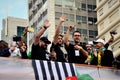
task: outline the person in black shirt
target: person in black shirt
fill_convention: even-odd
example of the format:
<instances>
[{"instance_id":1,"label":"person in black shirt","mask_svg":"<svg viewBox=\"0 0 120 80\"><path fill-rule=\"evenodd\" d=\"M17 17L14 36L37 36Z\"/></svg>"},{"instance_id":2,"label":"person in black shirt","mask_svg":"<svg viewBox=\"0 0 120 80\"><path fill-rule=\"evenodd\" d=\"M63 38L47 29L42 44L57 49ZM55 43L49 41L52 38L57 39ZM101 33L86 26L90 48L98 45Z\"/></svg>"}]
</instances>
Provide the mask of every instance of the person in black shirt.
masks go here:
<instances>
[{"instance_id":1,"label":"person in black shirt","mask_svg":"<svg viewBox=\"0 0 120 80\"><path fill-rule=\"evenodd\" d=\"M63 35L59 34L60 32L60 28L62 24L65 20L66 17L65 16L61 16L59 22L58 26L57 26L53 40L52 45L50 49L51 52L53 52L52 55L56 55L53 57L54 61L65 62L67 61L65 57L65 53L66 55L67 53L64 47L63 42ZM53 54L53 53L54 53L55 54Z\"/></svg>"},{"instance_id":2,"label":"person in black shirt","mask_svg":"<svg viewBox=\"0 0 120 80\"><path fill-rule=\"evenodd\" d=\"M78 63L83 64L87 58L88 54L87 50L86 52L86 47L85 46L80 44L81 33L79 31L75 31L72 36L73 40L74 40L74 44L72 44L68 41L70 32L73 28L74 30L74 26L69 26L67 31L64 37L64 39L65 47L68 53L68 62L73 63Z\"/></svg>"},{"instance_id":3,"label":"person in black shirt","mask_svg":"<svg viewBox=\"0 0 120 80\"><path fill-rule=\"evenodd\" d=\"M0 40L0 56L5 57L9 57L10 55L8 44L6 41L2 40Z\"/></svg>"},{"instance_id":4,"label":"person in black shirt","mask_svg":"<svg viewBox=\"0 0 120 80\"><path fill-rule=\"evenodd\" d=\"M45 32L45 30L50 26L50 24L48 20L45 21L44 26L38 31L38 33L37 33L33 45L32 45L31 57L32 59L38 59L38 60L49 60L49 53L47 52L47 46L48 46L48 44L50 44L51 42L47 39L47 37L41 37L42 34ZM40 37L41 37L41 38ZM39 39L40 38L40 39Z\"/></svg>"}]
</instances>

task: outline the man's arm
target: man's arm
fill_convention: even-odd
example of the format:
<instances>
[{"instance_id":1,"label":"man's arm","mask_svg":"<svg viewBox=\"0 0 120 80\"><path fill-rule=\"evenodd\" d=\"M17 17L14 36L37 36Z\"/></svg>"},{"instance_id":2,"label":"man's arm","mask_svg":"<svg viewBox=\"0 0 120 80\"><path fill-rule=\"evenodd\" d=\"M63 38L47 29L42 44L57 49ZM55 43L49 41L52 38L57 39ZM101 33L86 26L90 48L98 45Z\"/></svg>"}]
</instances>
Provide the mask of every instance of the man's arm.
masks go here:
<instances>
[{"instance_id":1,"label":"man's arm","mask_svg":"<svg viewBox=\"0 0 120 80\"><path fill-rule=\"evenodd\" d=\"M88 56L88 52L80 46L79 45L75 45L74 48L80 50L83 54L83 55L87 57Z\"/></svg>"},{"instance_id":2,"label":"man's arm","mask_svg":"<svg viewBox=\"0 0 120 80\"><path fill-rule=\"evenodd\" d=\"M19 45L19 47L24 43L25 37L28 31L28 27L26 27L23 32L21 36L21 40L18 45Z\"/></svg>"},{"instance_id":3,"label":"man's arm","mask_svg":"<svg viewBox=\"0 0 120 80\"><path fill-rule=\"evenodd\" d=\"M64 42L68 47L69 45L69 39L68 41L69 37L70 31L72 31L72 28L73 30L75 26L69 26L66 33L64 37Z\"/></svg>"},{"instance_id":4,"label":"man's arm","mask_svg":"<svg viewBox=\"0 0 120 80\"><path fill-rule=\"evenodd\" d=\"M112 36L104 46L107 50L109 46L109 45L114 42L114 36Z\"/></svg>"},{"instance_id":5,"label":"man's arm","mask_svg":"<svg viewBox=\"0 0 120 80\"><path fill-rule=\"evenodd\" d=\"M37 33L34 41L34 45L37 45L38 44L40 39L39 39L41 36L50 25L49 21L47 19L44 23L44 27L43 25L42 29L40 29Z\"/></svg>"},{"instance_id":6,"label":"man's arm","mask_svg":"<svg viewBox=\"0 0 120 80\"><path fill-rule=\"evenodd\" d=\"M59 20L59 23L56 29L53 41L54 44L58 43L57 42L60 31L61 26L63 22L64 22L66 17L65 16L61 16Z\"/></svg>"}]
</instances>

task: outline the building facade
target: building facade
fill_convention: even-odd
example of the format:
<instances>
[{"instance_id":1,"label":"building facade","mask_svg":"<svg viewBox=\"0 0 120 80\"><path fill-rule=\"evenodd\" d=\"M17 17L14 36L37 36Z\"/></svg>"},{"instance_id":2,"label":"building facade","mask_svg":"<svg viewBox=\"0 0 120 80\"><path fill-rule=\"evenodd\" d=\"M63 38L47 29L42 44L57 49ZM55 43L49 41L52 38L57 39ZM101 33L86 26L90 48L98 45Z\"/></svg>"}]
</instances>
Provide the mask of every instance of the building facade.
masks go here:
<instances>
[{"instance_id":1,"label":"building facade","mask_svg":"<svg viewBox=\"0 0 120 80\"><path fill-rule=\"evenodd\" d=\"M4 40L9 43L9 41L13 40L13 36L15 35L21 37L21 36L23 32L24 28L28 26L28 20L26 19L17 18L8 16L6 19L3 19L2 24L1 37L2 40ZM26 40L27 42L27 37Z\"/></svg>"},{"instance_id":2,"label":"building facade","mask_svg":"<svg viewBox=\"0 0 120 80\"><path fill-rule=\"evenodd\" d=\"M102 38L107 42L110 38L111 37L110 34L111 31L116 31L117 33L118 34L114 35L115 40L114 41L111 45L110 43L109 50L110 48L113 52L114 53L114 57L115 57L120 54L120 16L119 18L120 12L120 0L98 0L96 1L97 3L97 9L96 7L97 15L97 20L98 20L96 24L97 24L98 28L98 34L97 38Z\"/></svg>"},{"instance_id":3,"label":"building facade","mask_svg":"<svg viewBox=\"0 0 120 80\"><path fill-rule=\"evenodd\" d=\"M32 44L34 38L32 37L35 37L36 32L40 29L43 24L44 20L47 19L51 22L51 25L49 29L45 32L44 36L46 36L52 41L54 33L58 23L60 16L64 15L65 17L66 15L66 22L64 22L60 31L63 35L65 34L69 25L73 25L76 24L75 30L76 30L80 31L82 35L81 41L84 45L87 41L94 40L98 34L97 33L97 28L95 23L97 22L95 7L96 9L96 0L28 0L28 8L29 22L30 26L34 28L35 32L34 33L30 33L30 39L29 43ZM72 41L72 36L70 36L70 41ZM74 31L73 29L72 33Z\"/></svg>"}]
</instances>

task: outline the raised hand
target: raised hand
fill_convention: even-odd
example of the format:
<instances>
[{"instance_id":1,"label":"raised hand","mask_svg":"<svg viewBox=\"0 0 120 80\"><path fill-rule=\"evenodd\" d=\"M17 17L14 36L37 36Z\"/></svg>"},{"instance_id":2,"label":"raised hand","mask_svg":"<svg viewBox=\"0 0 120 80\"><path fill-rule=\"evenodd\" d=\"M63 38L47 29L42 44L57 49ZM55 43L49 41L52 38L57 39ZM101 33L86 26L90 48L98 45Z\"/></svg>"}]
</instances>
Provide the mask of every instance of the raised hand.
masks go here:
<instances>
[{"instance_id":1,"label":"raised hand","mask_svg":"<svg viewBox=\"0 0 120 80\"><path fill-rule=\"evenodd\" d=\"M65 22L66 18L65 16L61 16L60 18L60 22Z\"/></svg>"},{"instance_id":2,"label":"raised hand","mask_svg":"<svg viewBox=\"0 0 120 80\"><path fill-rule=\"evenodd\" d=\"M24 30L24 32L29 32L28 29L28 25Z\"/></svg>"},{"instance_id":3,"label":"raised hand","mask_svg":"<svg viewBox=\"0 0 120 80\"><path fill-rule=\"evenodd\" d=\"M45 28L47 28L51 25L49 21L50 20L45 20L44 25Z\"/></svg>"},{"instance_id":4,"label":"raised hand","mask_svg":"<svg viewBox=\"0 0 120 80\"><path fill-rule=\"evenodd\" d=\"M70 31L74 29L75 27L75 25L72 25L68 27Z\"/></svg>"}]
</instances>

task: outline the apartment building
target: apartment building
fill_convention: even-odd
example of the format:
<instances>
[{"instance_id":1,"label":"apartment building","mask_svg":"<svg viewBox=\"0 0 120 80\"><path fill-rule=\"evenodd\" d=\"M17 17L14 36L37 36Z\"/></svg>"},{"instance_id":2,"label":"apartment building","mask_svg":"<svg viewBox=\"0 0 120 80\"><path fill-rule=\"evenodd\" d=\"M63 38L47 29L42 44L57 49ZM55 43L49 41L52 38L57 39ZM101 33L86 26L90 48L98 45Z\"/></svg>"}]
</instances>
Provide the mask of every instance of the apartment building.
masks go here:
<instances>
[{"instance_id":1,"label":"apartment building","mask_svg":"<svg viewBox=\"0 0 120 80\"><path fill-rule=\"evenodd\" d=\"M115 39L113 43L111 45L110 43L109 50L110 48L113 52L115 57L119 54L120 54L120 16L119 18L120 12L120 0L96 0L97 6L96 10L97 12L97 20L98 20L96 24L97 24L98 28L98 34L97 38L102 38L107 42L110 38L111 37L110 32L112 31L116 31L117 34L115 35L114 36Z\"/></svg>"},{"instance_id":2,"label":"apartment building","mask_svg":"<svg viewBox=\"0 0 120 80\"><path fill-rule=\"evenodd\" d=\"M28 26L28 20L26 19L18 18L9 16L5 19L3 19L2 24L1 37L2 40L4 40L9 43L9 41L13 40L13 36L15 35L20 37L22 35L24 28ZM27 43L27 39L26 37L26 41Z\"/></svg>"},{"instance_id":3,"label":"apartment building","mask_svg":"<svg viewBox=\"0 0 120 80\"><path fill-rule=\"evenodd\" d=\"M28 9L29 21L29 25L34 28L35 32L34 33L30 33L29 37L30 41L29 40L30 45L30 47L32 43L34 38L37 31L42 27L44 20L48 19L51 23L51 25L47 31L45 32L44 36L46 36L52 41L54 33L58 23L59 19L59 17L63 15L66 16L66 22L64 22L60 31L60 33L64 35L66 32L69 25L73 25L76 24L76 26L74 30L70 33L72 34L73 31L76 30L80 31L82 35L81 42L83 44L84 44L88 41L94 40L98 34L96 24L97 20L96 16L97 17L95 9L96 7L96 0L28 0ZM70 36L70 41L72 41L72 36Z\"/></svg>"}]
</instances>

